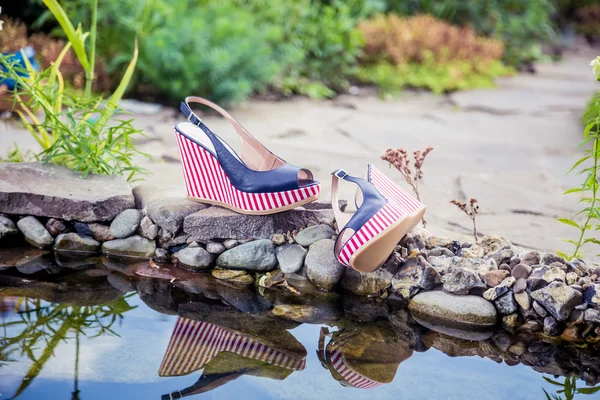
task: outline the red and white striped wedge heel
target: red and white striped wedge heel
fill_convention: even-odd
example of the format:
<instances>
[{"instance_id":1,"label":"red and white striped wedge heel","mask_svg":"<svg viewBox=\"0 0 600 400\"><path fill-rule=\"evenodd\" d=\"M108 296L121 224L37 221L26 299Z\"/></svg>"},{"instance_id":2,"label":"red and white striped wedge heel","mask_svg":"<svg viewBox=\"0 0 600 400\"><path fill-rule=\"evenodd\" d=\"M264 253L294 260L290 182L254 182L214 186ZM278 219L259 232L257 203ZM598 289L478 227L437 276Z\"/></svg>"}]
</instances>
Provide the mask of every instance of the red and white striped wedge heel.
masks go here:
<instances>
[{"instance_id":1,"label":"red and white striped wedge heel","mask_svg":"<svg viewBox=\"0 0 600 400\"><path fill-rule=\"evenodd\" d=\"M275 213L291 209L319 199L320 185L309 170L291 165L272 153L244 129L241 124L222 108L206 99L195 97L188 97L180 106L189 121L175 125L175 133L180 154L188 198L201 202L221 206L240 213L261 215ZM242 144L240 156L226 143L209 129L188 105L193 102L203 104L217 111L231 123L240 136Z\"/></svg>"},{"instance_id":2,"label":"red and white striped wedge heel","mask_svg":"<svg viewBox=\"0 0 600 400\"><path fill-rule=\"evenodd\" d=\"M342 170L338 170L333 173L332 188L332 203L337 224L340 231L334 249L335 254L339 262L361 272L371 272L375 270L386 260L402 237L418 224L427 208L370 164L368 168L367 180L351 176ZM357 184L360 189L357 193L356 202L358 210L352 215L342 213L338 207L337 188L339 179Z\"/></svg>"}]
</instances>

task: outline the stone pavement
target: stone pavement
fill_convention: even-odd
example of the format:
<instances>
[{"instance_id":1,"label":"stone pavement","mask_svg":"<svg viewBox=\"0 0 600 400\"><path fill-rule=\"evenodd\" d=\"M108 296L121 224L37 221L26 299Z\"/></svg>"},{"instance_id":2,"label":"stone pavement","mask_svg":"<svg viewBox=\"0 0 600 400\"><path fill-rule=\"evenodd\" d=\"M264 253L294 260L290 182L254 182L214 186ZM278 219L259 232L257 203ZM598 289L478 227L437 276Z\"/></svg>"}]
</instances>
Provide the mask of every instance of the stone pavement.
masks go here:
<instances>
[{"instance_id":1,"label":"stone pavement","mask_svg":"<svg viewBox=\"0 0 600 400\"><path fill-rule=\"evenodd\" d=\"M424 165L425 178L422 188L422 199L428 207L428 229L438 236L450 236L465 240L471 236L470 220L449 201L453 199L464 201L476 196L482 209L477 223L480 232L503 235L522 248L550 251L560 248L568 253L571 249L557 238L574 238L575 230L556 221L556 217L570 217L579 209L577 196L562 196L563 191L578 184L579 178L564 175L577 158L571 154L582 138L580 115L589 98L600 86L593 78L588 63L596 54L567 56L561 63L539 65L536 75L523 74L498 80L498 88L460 92L444 96L436 96L429 93L407 92L397 99L382 102L371 90L362 89L358 96L343 96L331 101L313 101L301 98L278 102L253 100L232 111L234 116L255 136L274 152L290 162L311 169L323 185L322 198L329 199L330 171L342 167L351 174L363 174L368 163L373 163L406 188L398 171L388 169L379 156L389 147L402 147L409 151L434 146ZM139 115L136 122L146 135L139 143L139 149L154 156L152 161L141 159L140 163L152 173L146 181L163 186L179 186L184 195L183 181L172 125L184 117L174 109L164 109L155 115ZM6 149L16 141L21 148L35 148L35 142L15 123L0 125L0 149ZM238 143L235 133L225 120L212 114L202 117L208 126L236 148ZM586 259L593 260L597 249L587 248ZM343 188L343 195L352 197L354 188Z\"/></svg>"}]
</instances>

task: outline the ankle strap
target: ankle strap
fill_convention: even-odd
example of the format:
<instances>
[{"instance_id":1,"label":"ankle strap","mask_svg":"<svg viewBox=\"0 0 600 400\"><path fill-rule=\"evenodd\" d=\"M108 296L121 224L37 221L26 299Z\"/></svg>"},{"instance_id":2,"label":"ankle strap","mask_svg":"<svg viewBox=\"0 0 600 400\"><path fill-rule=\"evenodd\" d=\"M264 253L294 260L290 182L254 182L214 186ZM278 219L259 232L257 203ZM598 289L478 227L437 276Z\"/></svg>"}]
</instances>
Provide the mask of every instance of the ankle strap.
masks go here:
<instances>
[{"instance_id":1,"label":"ankle strap","mask_svg":"<svg viewBox=\"0 0 600 400\"><path fill-rule=\"evenodd\" d=\"M338 229L340 230L351 220L352 214L342 212L339 205L338 190L338 184L340 179L357 184L362 192L364 183L368 183L362 179L352 176L350 176L344 169L338 169L332 172L331 196L332 202L332 207L337 225Z\"/></svg>"}]
</instances>

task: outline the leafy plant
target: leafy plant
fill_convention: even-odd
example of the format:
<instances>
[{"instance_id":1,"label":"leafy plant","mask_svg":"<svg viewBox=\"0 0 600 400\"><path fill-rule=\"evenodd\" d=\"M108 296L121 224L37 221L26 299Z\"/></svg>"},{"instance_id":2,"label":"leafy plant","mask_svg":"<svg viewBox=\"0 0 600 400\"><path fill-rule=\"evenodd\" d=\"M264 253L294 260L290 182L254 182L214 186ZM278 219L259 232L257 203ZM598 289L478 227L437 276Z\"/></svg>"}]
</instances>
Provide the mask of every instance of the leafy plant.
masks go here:
<instances>
[{"instance_id":1,"label":"leafy plant","mask_svg":"<svg viewBox=\"0 0 600 400\"><path fill-rule=\"evenodd\" d=\"M503 61L510 65L515 66L545 58L541 50L540 41L551 41L555 35L552 18L555 8L556 0L480 0L472 1L448 0L443 1L427 0L387 0L387 11L395 12L401 15L407 15L428 14L455 25L472 27L478 34L495 38L502 41L505 47Z\"/></svg>"},{"instance_id":2,"label":"leafy plant","mask_svg":"<svg viewBox=\"0 0 600 400\"><path fill-rule=\"evenodd\" d=\"M545 395L547 400L561 400L563 399L562 395L564 395L564 400L573 400L577 394L587 395L596 393L600 391L600 386L596 387L581 388L577 388L577 377L565 377L563 383L556 381L546 377L542 377L545 381L553 385L558 386L563 388L558 390L557 390L556 394L550 394L544 389L542 389Z\"/></svg>"},{"instance_id":3,"label":"leafy plant","mask_svg":"<svg viewBox=\"0 0 600 400\"><path fill-rule=\"evenodd\" d=\"M586 206L571 218L558 218L559 222L575 227L579 232L577 240L563 240L576 248L570 256L558 250L558 254L569 259L581 257L581 246L587 243L600 245L600 241L595 234L590 237L586 237L589 231L600 231L600 186L599 182L600 166L600 99L595 98L594 103L588 109L582 118L586 125L583 132L584 140L578 145L576 151L588 146L592 147L584 150L584 156L577 160L569 172L577 171L576 174L584 177L583 183L578 187L567 190L564 194L576 193L582 196L580 202ZM575 219L581 215L583 219L582 223L576 222Z\"/></svg>"},{"instance_id":4,"label":"leafy plant","mask_svg":"<svg viewBox=\"0 0 600 400\"><path fill-rule=\"evenodd\" d=\"M106 102L92 96L91 91L95 65L95 53L93 46L95 34L96 22L92 20L92 32L83 33L80 25L76 30L56 0L44 0L44 2L60 23L70 41L63 49L52 66L38 73L26 62L26 73L16 64L10 55L3 55L0 60L4 68L3 76L15 80L19 91L14 94L18 106L14 109L26 127L43 150L36 157L45 162L52 162L83 172L85 177L88 173L109 174L126 174L129 180L134 179L136 173L144 171L133 164L133 156L140 154L133 146L132 137L140 132L133 127L132 119L124 120L114 119L118 109L118 105L131 79L138 56L137 47L120 84ZM86 82L84 97L65 89L60 66L71 46L85 71ZM89 52L84 44L89 35L91 42ZM44 119L38 119L38 113L43 113Z\"/></svg>"}]
</instances>

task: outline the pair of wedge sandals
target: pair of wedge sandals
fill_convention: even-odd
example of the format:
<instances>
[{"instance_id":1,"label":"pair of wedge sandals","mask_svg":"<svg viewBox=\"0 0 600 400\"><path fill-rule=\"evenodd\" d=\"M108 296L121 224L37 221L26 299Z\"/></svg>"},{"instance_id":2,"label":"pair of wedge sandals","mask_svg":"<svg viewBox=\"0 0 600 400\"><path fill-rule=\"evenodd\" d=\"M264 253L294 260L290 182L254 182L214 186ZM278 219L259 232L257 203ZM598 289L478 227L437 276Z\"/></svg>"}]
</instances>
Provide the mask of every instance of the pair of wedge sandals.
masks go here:
<instances>
[{"instance_id":1,"label":"pair of wedge sandals","mask_svg":"<svg viewBox=\"0 0 600 400\"><path fill-rule=\"evenodd\" d=\"M175 133L180 154L188 199L221 206L242 214L265 215L289 210L318 199L321 187L309 170L292 165L272 153L255 138L235 119L225 109L201 97L187 97L180 108L188 120L175 126ZM366 179L351 176L341 169L332 172L332 205L339 232L334 248L335 255L339 262L360 272L373 272L386 260L402 237L420 221L427 208L373 166L368 164ZM231 123L241 138L241 151L239 155L222 139L210 130L192 110L189 103L200 103L218 112ZM356 184L358 188L355 200L357 210L353 215L340 211L338 199L339 180Z\"/></svg>"}]
</instances>

